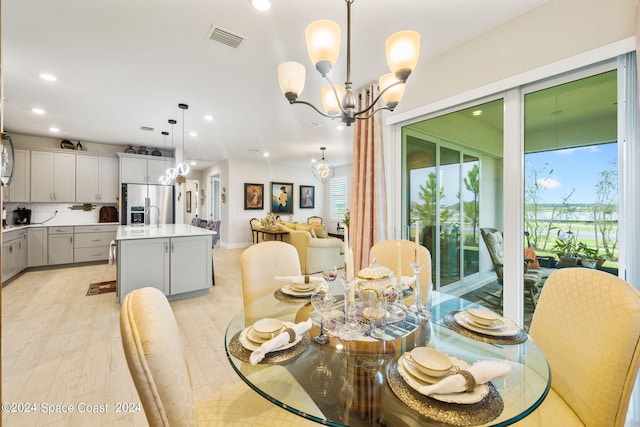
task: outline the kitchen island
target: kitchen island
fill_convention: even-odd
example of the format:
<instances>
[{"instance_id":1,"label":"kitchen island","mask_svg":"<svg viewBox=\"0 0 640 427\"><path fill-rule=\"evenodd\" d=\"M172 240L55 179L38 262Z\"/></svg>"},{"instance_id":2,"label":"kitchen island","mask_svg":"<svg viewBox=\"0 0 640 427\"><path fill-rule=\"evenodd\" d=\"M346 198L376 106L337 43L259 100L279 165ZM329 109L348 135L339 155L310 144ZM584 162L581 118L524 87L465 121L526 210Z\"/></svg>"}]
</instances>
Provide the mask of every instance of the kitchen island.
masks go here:
<instances>
[{"instance_id":1,"label":"kitchen island","mask_svg":"<svg viewBox=\"0 0 640 427\"><path fill-rule=\"evenodd\" d=\"M117 291L120 304L124 299L125 295L135 289L150 286L160 289L170 300L206 294L212 285L212 236L217 232L184 224L162 224L158 226L119 226L116 234L117 246Z\"/></svg>"}]
</instances>

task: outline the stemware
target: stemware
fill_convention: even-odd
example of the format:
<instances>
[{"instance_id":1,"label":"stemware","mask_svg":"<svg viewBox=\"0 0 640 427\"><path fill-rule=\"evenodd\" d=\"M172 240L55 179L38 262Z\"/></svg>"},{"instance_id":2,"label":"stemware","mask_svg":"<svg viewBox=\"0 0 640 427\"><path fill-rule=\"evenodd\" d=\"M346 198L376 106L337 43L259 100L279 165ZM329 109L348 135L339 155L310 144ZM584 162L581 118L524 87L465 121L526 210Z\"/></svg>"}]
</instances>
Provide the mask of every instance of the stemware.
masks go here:
<instances>
[{"instance_id":1,"label":"stemware","mask_svg":"<svg viewBox=\"0 0 640 427\"><path fill-rule=\"evenodd\" d=\"M327 344L330 340L328 336L324 334L324 324L325 318L331 309L335 299L332 294L330 288L326 286L320 286L311 294L311 304L320 317L320 335L313 338L314 342L321 345Z\"/></svg>"},{"instance_id":2,"label":"stemware","mask_svg":"<svg viewBox=\"0 0 640 427\"><path fill-rule=\"evenodd\" d=\"M330 283L336 280L337 276L337 267L335 266L328 266L323 269L322 273L323 277L326 281Z\"/></svg>"}]
</instances>

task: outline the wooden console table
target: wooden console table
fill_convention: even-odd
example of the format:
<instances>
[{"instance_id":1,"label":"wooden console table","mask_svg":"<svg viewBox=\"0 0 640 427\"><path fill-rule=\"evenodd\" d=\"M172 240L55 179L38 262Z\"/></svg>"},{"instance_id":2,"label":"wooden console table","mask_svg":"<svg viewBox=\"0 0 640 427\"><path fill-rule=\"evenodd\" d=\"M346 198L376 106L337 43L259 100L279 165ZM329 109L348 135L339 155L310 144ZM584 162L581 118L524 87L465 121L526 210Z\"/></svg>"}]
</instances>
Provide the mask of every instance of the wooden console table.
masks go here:
<instances>
[{"instance_id":1,"label":"wooden console table","mask_svg":"<svg viewBox=\"0 0 640 427\"><path fill-rule=\"evenodd\" d=\"M278 240L283 241L283 236L290 233L287 231L278 230L274 230L256 229L252 228L253 241L254 245L260 241L265 241L265 235L269 235L274 236L273 240ZM261 240L260 238L261 235Z\"/></svg>"}]
</instances>

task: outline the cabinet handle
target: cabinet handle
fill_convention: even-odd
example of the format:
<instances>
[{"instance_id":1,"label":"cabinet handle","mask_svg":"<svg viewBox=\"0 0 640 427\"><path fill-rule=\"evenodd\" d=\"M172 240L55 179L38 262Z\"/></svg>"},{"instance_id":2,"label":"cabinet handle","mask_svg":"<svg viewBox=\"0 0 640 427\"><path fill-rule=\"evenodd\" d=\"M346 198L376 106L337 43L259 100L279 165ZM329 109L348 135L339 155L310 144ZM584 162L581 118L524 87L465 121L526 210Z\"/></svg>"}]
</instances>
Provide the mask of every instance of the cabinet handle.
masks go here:
<instances>
[{"instance_id":1,"label":"cabinet handle","mask_svg":"<svg viewBox=\"0 0 640 427\"><path fill-rule=\"evenodd\" d=\"M169 249L169 244L167 243L169 242L165 243L165 253L168 253Z\"/></svg>"},{"instance_id":2,"label":"cabinet handle","mask_svg":"<svg viewBox=\"0 0 640 427\"><path fill-rule=\"evenodd\" d=\"M171 247L171 251L173 254L175 250L174 246L174 243L172 242Z\"/></svg>"},{"instance_id":3,"label":"cabinet handle","mask_svg":"<svg viewBox=\"0 0 640 427\"><path fill-rule=\"evenodd\" d=\"M92 239L93 242L100 242L103 240L101 239Z\"/></svg>"},{"instance_id":4,"label":"cabinet handle","mask_svg":"<svg viewBox=\"0 0 640 427\"><path fill-rule=\"evenodd\" d=\"M73 241L73 237L70 237L70 242L72 245Z\"/></svg>"},{"instance_id":5,"label":"cabinet handle","mask_svg":"<svg viewBox=\"0 0 640 427\"><path fill-rule=\"evenodd\" d=\"M57 229L54 231L59 232L63 232L66 230L62 229Z\"/></svg>"},{"instance_id":6,"label":"cabinet handle","mask_svg":"<svg viewBox=\"0 0 640 427\"><path fill-rule=\"evenodd\" d=\"M13 251L13 245L9 246L9 253L12 253Z\"/></svg>"}]
</instances>

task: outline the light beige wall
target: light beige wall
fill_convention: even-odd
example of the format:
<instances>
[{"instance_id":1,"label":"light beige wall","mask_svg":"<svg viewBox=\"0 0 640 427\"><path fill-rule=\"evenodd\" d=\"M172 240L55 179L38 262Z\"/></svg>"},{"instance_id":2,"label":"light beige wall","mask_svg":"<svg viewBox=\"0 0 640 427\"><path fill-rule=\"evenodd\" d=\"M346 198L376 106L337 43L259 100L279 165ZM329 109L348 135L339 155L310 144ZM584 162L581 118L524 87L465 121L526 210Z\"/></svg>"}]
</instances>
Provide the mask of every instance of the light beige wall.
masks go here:
<instances>
[{"instance_id":1,"label":"light beige wall","mask_svg":"<svg viewBox=\"0 0 640 427\"><path fill-rule=\"evenodd\" d=\"M633 36L635 31L636 0L554 0L516 19L490 31L435 58L420 64L408 81L405 95L396 112L401 113L523 72Z\"/></svg>"}]
</instances>

